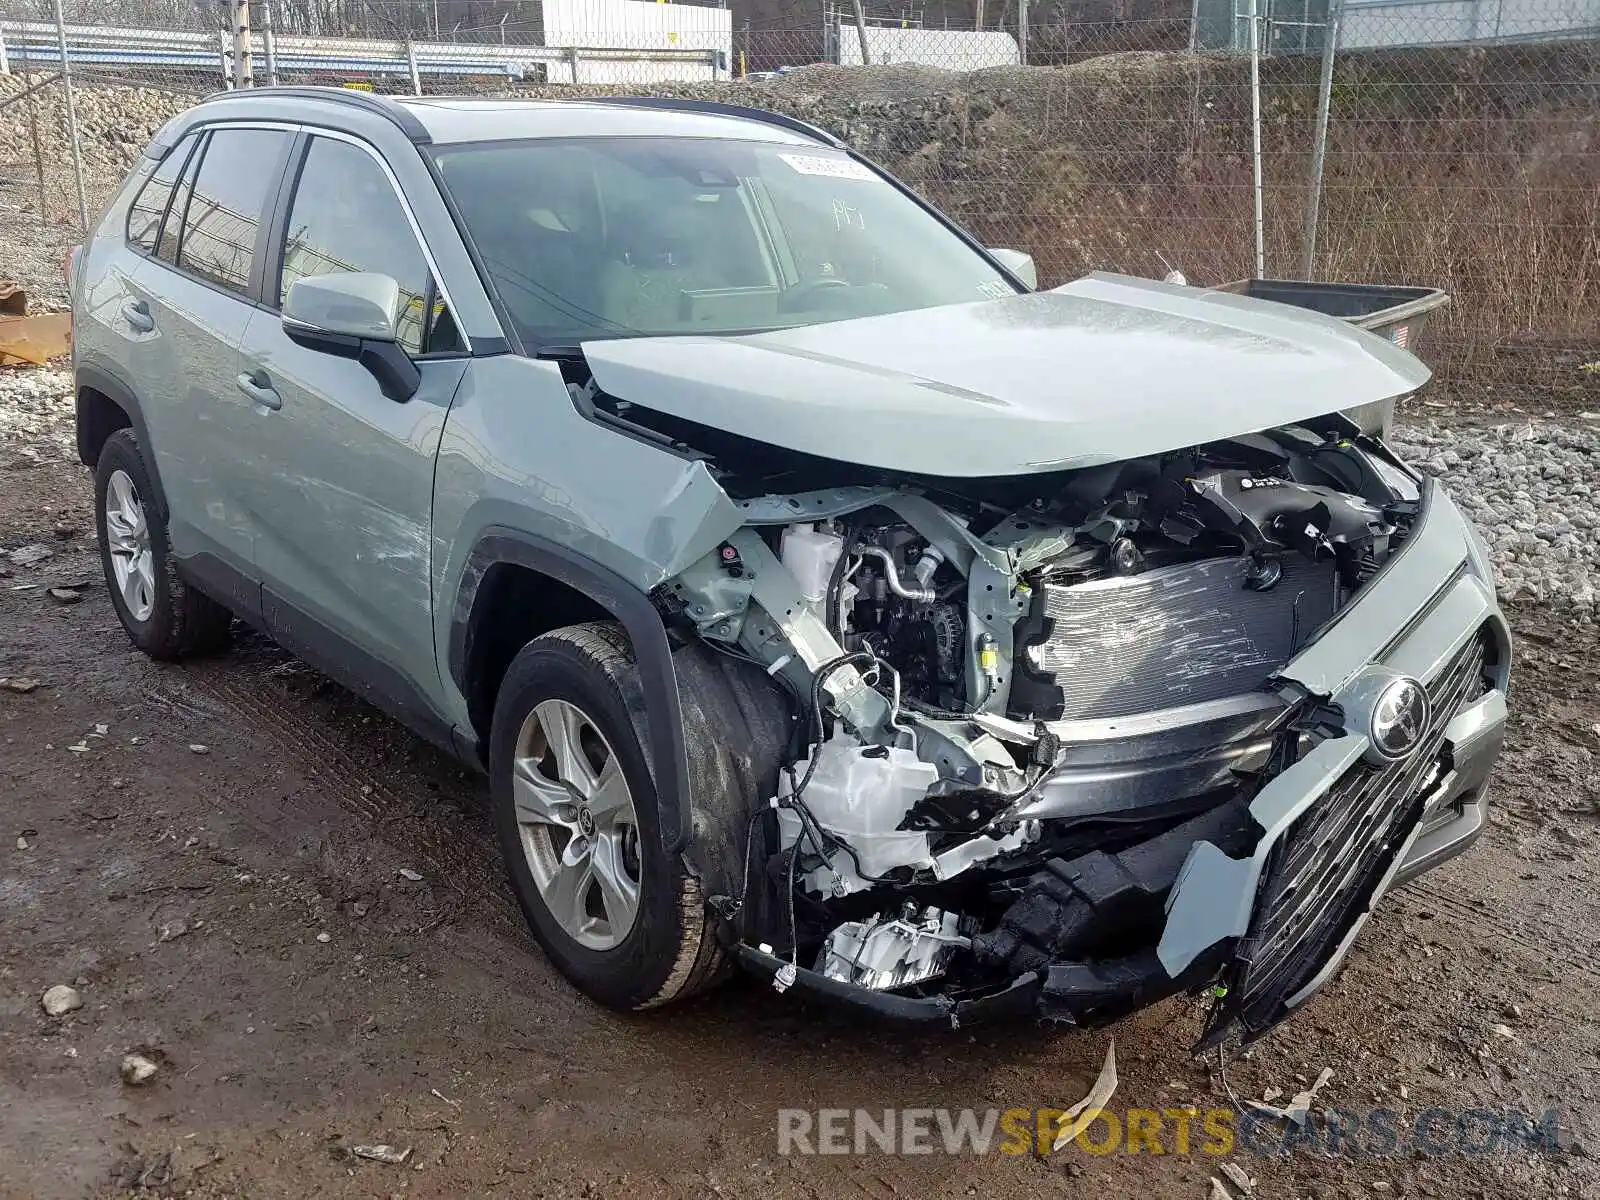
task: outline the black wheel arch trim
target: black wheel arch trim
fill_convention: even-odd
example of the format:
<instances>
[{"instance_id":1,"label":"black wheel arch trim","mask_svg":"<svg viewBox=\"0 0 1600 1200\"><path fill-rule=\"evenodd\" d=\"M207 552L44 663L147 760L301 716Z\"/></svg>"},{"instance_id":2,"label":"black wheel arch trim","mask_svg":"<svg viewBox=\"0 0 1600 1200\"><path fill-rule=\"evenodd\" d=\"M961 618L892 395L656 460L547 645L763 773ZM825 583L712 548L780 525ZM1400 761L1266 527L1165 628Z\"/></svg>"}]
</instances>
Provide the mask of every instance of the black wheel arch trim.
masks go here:
<instances>
[{"instance_id":1,"label":"black wheel arch trim","mask_svg":"<svg viewBox=\"0 0 1600 1200\"><path fill-rule=\"evenodd\" d=\"M83 419L83 392L92 389L108 398L126 413L142 450L146 469L155 492L153 499L158 514L164 522L169 515L168 505L141 406L132 388L120 378L104 368L88 364L77 364L74 370L74 393L76 420L76 447L80 461L92 470L97 465L85 442L85 423Z\"/></svg>"},{"instance_id":2,"label":"black wheel arch trim","mask_svg":"<svg viewBox=\"0 0 1600 1200\"><path fill-rule=\"evenodd\" d=\"M624 626L632 645L646 706L647 750L657 792L661 838L667 853L681 853L689 844L692 828L688 761L682 733L682 714L676 672L665 625L647 594L607 568L551 540L497 525L484 531L465 561L452 612L448 648L449 674L465 696L468 692L467 670L475 634L473 617L480 585L492 566L508 564L532 569L582 593L609 612Z\"/></svg>"}]
</instances>

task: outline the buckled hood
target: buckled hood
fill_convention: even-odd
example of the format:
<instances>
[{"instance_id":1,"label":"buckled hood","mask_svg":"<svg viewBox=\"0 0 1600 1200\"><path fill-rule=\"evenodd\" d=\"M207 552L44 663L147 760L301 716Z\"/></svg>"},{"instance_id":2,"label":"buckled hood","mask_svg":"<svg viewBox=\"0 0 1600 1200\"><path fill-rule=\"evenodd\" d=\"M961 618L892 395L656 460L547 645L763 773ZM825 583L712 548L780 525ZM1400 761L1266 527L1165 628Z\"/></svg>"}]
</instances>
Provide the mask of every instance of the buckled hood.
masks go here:
<instances>
[{"instance_id":1,"label":"buckled hood","mask_svg":"<svg viewBox=\"0 0 1600 1200\"><path fill-rule=\"evenodd\" d=\"M582 347L599 388L620 400L795 451L894 471L952 477L1023 474L1119 462L1398 397L1422 385L1430 374L1418 359L1385 341L1329 316L1230 294L1096 273L1052 291L741 336L675 336L593 341Z\"/></svg>"}]
</instances>

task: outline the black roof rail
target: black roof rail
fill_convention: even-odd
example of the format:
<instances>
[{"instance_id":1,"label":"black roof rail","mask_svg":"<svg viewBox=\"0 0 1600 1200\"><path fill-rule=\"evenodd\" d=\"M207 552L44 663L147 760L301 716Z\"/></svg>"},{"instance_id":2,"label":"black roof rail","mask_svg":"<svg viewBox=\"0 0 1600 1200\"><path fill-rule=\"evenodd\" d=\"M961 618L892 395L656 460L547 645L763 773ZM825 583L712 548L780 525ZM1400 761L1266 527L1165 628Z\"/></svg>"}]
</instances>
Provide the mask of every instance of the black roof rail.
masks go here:
<instances>
[{"instance_id":1,"label":"black roof rail","mask_svg":"<svg viewBox=\"0 0 1600 1200\"><path fill-rule=\"evenodd\" d=\"M256 87L214 93L200 102L206 104L251 97L272 98L276 97L331 102L361 109L382 117L395 124L408 139L417 144L429 144L432 138L419 118L404 106L385 97L359 90L337 87L307 85L300 86Z\"/></svg>"},{"instance_id":2,"label":"black roof rail","mask_svg":"<svg viewBox=\"0 0 1600 1200\"><path fill-rule=\"evenodd\" d=\"M579 102L699 113L746 119L784 128L835 148L847 148L844 142L821 128L793 117L763 109L714 101L672 97L624 96L620 97L583 97Z\"/></svg>"}]
</instances>

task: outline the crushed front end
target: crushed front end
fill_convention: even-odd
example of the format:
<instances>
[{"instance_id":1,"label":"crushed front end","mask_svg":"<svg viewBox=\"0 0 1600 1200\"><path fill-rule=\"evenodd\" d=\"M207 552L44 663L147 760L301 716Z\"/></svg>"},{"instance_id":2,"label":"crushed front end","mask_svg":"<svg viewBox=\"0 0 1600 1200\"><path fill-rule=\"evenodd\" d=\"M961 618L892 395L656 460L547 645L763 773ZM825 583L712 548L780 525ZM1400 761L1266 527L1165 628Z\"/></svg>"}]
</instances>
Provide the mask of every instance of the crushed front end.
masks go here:
<instances>
[{"instance_id":1,"label":"crushed front end","mask_svg":"<svg viewBox=\"0 0 1600 1200\"><path fill-rule=\"evenodd\" d=\"M796 493L772 487L797 471L723 470L720 480L745 522L708 554L658 588L654 599L680 643L679 670L697 789L694 863L738 961L775 981L897 1018L956 1023L1016 1013L1093 1026L1183 990L1216 994L1210 1036L1259 1036L1305 1000L1335 970L1374 903L1391 887L1466 847L1483 826L1487 779L1503 734L1509 642L1482 544L1449 500L1342 418L1333 417L1126 462L1026 476L953 480L844 475L829 489ZM729 799L757 791L756 808Z\"/></svg>"}]
</instances>

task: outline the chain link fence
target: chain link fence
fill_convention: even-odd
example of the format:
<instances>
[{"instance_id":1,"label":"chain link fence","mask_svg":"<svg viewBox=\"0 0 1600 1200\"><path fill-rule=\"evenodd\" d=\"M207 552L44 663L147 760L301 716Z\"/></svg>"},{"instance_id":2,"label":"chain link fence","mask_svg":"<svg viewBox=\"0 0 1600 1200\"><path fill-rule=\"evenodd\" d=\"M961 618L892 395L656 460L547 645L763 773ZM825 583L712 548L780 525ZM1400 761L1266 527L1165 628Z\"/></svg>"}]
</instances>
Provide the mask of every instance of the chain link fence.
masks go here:
<instances>
[{"instance_id":1,"label":"chain link fence","mask_svg":"<svg viewBox=\"0 0 1600 1200\"><path fill-rule=\"evenodd\" d=\"M210 5L181 0L65 0L58 32L54 0L3 0L0 23L0 186L18 212L76 225L79 178L91 220L151 131L197 97L247 73L254 83L331 83L397 93L488 93L538 97L654 93L757 105L817 123L900 175L989 244L1030 251L1046 288L1095 269L1159 277L1175 267L1200 286L1258 275L1436 286L1454 296L1421 349L1452 397L1518 402L1531 411L1600 405L1600 0L1195 0L1172 12L1155 0L969 0L961 6L862 0L753 0L731 9L617 0L300 0ZM72 169L60 43L73 75L80 171Z\"/></svg>"}]
</instances>

